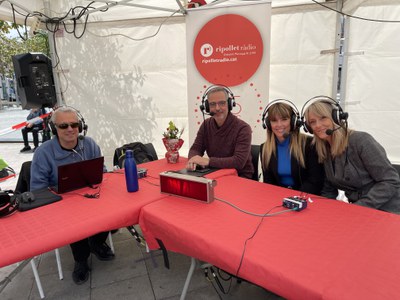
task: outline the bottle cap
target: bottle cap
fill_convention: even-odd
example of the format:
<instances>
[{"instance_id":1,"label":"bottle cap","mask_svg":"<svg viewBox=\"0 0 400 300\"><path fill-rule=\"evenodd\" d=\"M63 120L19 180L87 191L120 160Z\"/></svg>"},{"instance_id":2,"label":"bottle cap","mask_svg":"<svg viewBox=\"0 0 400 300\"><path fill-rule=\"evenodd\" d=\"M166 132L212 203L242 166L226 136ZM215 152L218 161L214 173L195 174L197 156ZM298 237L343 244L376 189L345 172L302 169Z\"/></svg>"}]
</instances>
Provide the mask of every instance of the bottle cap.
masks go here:
<instances>
[{"instance_id":1,"label":"bottle cap","mask_svg":"<svg viewBox=\"0 0 400 300\"><path fill-rule=\"evenodd\" d=\"M128 158L132 158L133 156L133 151L131 150L126 150L125 157Z\"/></svg>"}]
</instances>

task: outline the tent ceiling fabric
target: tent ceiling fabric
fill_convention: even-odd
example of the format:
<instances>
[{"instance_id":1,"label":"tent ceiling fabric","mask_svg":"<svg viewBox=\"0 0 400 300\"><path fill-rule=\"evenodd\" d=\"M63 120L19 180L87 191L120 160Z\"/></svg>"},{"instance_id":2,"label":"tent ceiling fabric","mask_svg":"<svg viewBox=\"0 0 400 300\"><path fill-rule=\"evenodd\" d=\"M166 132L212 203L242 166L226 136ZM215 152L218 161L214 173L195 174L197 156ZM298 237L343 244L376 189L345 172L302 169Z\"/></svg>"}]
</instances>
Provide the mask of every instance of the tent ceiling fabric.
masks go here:
<instances>
[{"instance_id":1,"label":"tent ceiling fabric","mask_svg":"<svg viewBox=\"0 0 400 300\"><path fill-rule=\"evenodd\" d=\"M120 0L111 2L118 5L110 5L106 12L99 11L92 13L95 21L108 21L123 20L169 16L174 12L181 9L176 0ZM63 16L71 7L80 6L86 6L91 2L93 2L92 7L98 8L107 6L106 1L92 1L77 0L73 1L63 0L11 0L0 1L0 20L12 21L12 12L10 3L13 3L15 8L22 13L31 12L38 11L43 13L46 1L50 3L52 16ZM272 7L283 7L314 4L311 0L271 0ZM211 5L224 5L224 1L231 4L246 2L243 0L229 1L223 0L215 1L206 1ZM25 18L16 13L17 22L23 24ZM351 8L355 5L364 0L351 0L352 3ZM320 0L321 3L328 2L335 2L335 0ZM182 5L190 0L181 0ZM32 18L29 18L28 24L32 23ZM89 17L89 22L93 20Z\"/></svg>"}]
</instances>

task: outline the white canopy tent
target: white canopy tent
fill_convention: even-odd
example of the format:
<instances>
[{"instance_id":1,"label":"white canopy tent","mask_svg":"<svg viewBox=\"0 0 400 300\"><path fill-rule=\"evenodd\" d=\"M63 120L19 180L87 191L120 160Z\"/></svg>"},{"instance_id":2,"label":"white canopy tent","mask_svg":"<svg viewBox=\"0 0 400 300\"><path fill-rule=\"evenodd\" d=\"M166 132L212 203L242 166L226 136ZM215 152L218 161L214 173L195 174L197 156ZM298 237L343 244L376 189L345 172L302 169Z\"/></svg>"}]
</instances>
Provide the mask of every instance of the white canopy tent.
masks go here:
<instances>
[{"instance_id":1,"label":"white canopy tent","mask_svg":"<svg viewBox=\"0 0 400 300\"><path fill-rule=\"evenodd\" d=\"M100 145L106 158L107 167L111 166L114 149L127 142L135 141L152 142L161 156L165 153L161 140L162 134L171 119L180 127L188 126L186 57L184 4L173 0L164 1L148 0L124 1L113 1L118 4L105 11L90 12L85 32L79 40L65 31L56 37L56 47L60 62L57 68L60 81L60 90L64 101L80 110L89 126L89 133ZM346 35L347 47L344 61L341 104L350 115L350 127L369 132L385 147L392 162L400 162L400 126L396 121L400 116L400 106L397 98L399 86L395 81L399 77L400 43L398 39L400 24L368 21L346 17ZM306 100L317 95L326 95L336 97L336 81L338 58L340 15L309 0L272 0L270 99L281 98L291 99L300 108ZM348 14L373 19L400 20L400 3L396 0L343 0L343 11ZM71 7L88 5L90 1L40 0L16 0L11 2L19 5L18 11L41 11L54 17L64 15ZM0 19L12 20L9 1L0 1ZM186 155L189 147L189 138L186 131L182 138L186 141L180 154ZM331 8L341 7L341 1L318 1ZM107 1L95 1L92 6L105 7ZM216 5L227 5L243 1L219 1ZM84 25L79 25L77 31L78 35L83 31Z\"/></svg>"}]
</instances>

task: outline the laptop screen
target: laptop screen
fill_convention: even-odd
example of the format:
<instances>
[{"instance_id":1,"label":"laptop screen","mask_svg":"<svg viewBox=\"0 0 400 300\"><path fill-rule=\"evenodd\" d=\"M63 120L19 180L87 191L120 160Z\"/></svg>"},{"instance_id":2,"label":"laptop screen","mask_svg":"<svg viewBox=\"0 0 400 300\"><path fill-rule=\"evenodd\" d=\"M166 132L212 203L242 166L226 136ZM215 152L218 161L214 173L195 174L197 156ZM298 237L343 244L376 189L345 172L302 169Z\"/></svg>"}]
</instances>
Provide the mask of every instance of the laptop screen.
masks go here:
<instances>
[{"instance_id":1,"label":"laptop screen","mask_svg":"<svg viewBox=\"0 0 400 300\"><path fill-rule=\"evenodd\" d=\"M69 164L58 166L58 185L56 189L57 193L63 193L71 191L85 187L91 187L102 182L103 177L103 173L104 157L99 157L93 159L76 162Z\"/></svg>"}]
</instances>

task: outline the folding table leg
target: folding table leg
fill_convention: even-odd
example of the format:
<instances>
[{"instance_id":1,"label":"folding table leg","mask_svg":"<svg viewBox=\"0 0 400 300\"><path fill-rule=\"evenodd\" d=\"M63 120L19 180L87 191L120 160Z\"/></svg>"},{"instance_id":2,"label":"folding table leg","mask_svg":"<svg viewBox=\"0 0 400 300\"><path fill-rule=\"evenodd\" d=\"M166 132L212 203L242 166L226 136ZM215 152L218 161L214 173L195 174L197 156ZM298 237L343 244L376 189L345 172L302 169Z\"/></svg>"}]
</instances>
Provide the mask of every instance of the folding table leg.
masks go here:
<instances>
[{"instance_id":1,"label":"folding table leg","mask_svg":"<svg viewBox=\"0 0 400 300\"><path fill-rule=\"evenodd\" d=\"M181 297L180 295L180 300L184 300L186 296L190 282L192 277L197 263L196 259L192 257L191 259L191 263L187 276L182 292Z\"/></svg>"},{"instance_id":2,"label":"folding table leg","mask_svg":"<svg viewBox=\"0 0 400 300\"><path fill-rule=\"evenodd\" d=\"M110 231L108 235L109 244L110 244L111 251L115 254L114 246L113 243L111 231Z\"/></svg>"},{"instance_id":3,"label":"folding table leg","mask_svg":"<svg viewBox=\"0 0 400 300\"><path fill-rule=\"evenodd\" d=\"M60 257L59 249L57 248L56 250L55 248L55 252L57 265L59 275L59 279L62 280L63 280L63 274L61 262Z\"/></svg>"},{"instance_id":4,"label":"folding table leg","mask_svg":"<svg viewBox=\"0 0 400 300\"><path fill-rule=\"evenodd\" d=\"M43 299L45 297L44 294L40 279L37 269L35 261L35 259L33 259L30 261L31 265L34 275L37 287L38 287L40 298Z\"/></svg>"}]
</instances>

